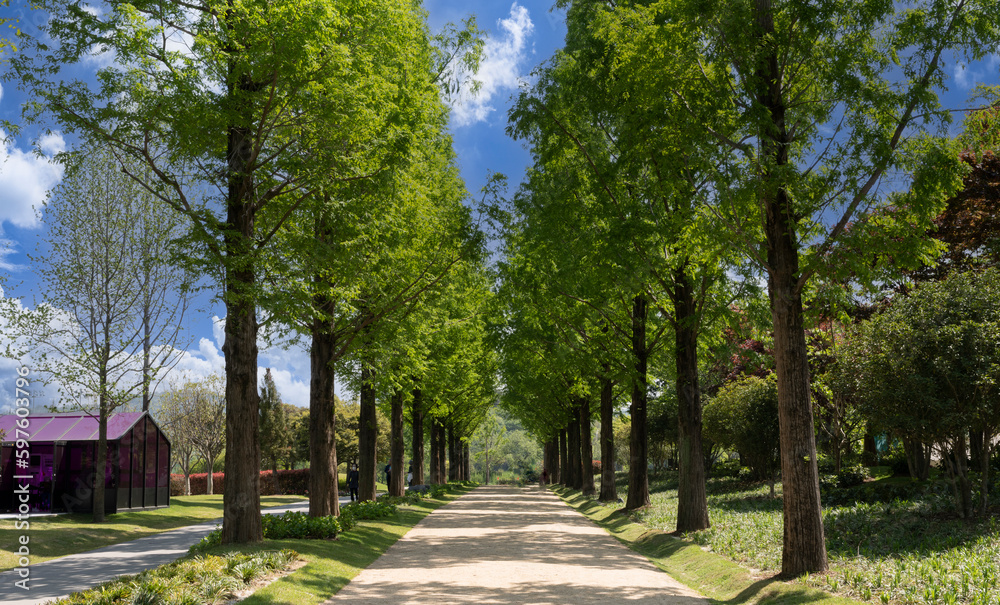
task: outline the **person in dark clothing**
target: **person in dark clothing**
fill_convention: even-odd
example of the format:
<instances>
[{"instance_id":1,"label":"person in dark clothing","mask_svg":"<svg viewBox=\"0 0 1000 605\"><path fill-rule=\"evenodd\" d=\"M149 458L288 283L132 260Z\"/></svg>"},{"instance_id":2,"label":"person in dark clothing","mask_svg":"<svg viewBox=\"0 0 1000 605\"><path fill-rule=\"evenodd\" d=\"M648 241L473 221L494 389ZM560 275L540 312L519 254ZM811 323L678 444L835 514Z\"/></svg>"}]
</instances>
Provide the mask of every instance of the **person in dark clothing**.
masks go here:
<instances>
[{"instance_id":1,"label":"person in dark clothing","mask_svg":"<svg viewBox=\"0 0 1000 605\"><path fill-rule=\"evenodd\" d=\"M358 500L359 480L360 475L356 465L351 465L347 475L347 484L350 494L351 502Z\"/></svg>"},{"instance_id":2,"label":"person in dark clothing","mask_svg":"<svg viewBox=\"0 0 1000 605\"><path fill-rule=\"evenodd\" d=\"M385 480L386 485L388 486L390 482L391 466L391 464L387 464L384 469L386 479Z\"/></svg>"}]
</instances>

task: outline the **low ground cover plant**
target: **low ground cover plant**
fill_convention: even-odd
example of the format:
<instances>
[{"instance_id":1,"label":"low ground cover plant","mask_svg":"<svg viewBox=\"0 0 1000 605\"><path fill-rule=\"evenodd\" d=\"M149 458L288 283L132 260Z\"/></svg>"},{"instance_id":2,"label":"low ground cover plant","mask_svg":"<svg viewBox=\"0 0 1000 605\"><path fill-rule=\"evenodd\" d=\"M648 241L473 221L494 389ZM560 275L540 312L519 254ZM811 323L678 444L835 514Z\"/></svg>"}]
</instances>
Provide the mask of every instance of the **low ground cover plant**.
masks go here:
<instances>
[{"instance_id":1,"label":"low ground cover plant","mask_svg":"<svg viewBox=\"0 0 1000 605\"><path fill-rule=\"evenodd\" d=\"M294 551L288 550L248 553L230 553L223 556L208 555L191 557L131 576L125 576L57 601L57 605L197 605L222 603L233 599L238 591L245 588L259 578L286 568L300 556Z\"/></svg>"},{"instance_id":2,"label":"low ground cover plant","mask_svg":"<svg viewBox=\"0 0 1000 605\"><path fill-rule=\"evenodd\" d=\"M824 487L824 522L831 572L808 581L826 590L877 603L895 604L942 603L994 604L1000 602L1000 522L996 515L985 519L965 520L956 515L950 486L944 481L918 482L866 482L846 488ZM782 505L780 483L773 499L766 484L749 484L734 478L716 478L708 480L710 528L684 537L752 569L767 573L781 570L782 528ZM634 519L650 527L672 532L676 525L677 492L675 479L667 476L651 482L651 507L634 515Z\"/></svg>"}]
</instances>

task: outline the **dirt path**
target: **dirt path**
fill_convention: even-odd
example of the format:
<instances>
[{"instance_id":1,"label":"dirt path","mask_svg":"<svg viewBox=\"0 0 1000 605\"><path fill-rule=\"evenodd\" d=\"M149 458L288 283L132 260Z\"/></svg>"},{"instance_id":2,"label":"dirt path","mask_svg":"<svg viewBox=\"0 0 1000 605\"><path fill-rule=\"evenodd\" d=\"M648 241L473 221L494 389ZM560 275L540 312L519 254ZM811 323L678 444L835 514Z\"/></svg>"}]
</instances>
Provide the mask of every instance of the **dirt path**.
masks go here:
<instances>
[{"instance_id":1,"label":"dirt path","mask_svg":"<svg viewBox=\"0 0 1000 605\"><path fill-rule=\"evenodd\" d=\"M428 516L326 604L391 603L395 604L500 603L535 604L627 603L685 605L707 605L707 601L625 547L551 493L538 488L490 487L481 487Z\"/></svg>"}]
</instances>

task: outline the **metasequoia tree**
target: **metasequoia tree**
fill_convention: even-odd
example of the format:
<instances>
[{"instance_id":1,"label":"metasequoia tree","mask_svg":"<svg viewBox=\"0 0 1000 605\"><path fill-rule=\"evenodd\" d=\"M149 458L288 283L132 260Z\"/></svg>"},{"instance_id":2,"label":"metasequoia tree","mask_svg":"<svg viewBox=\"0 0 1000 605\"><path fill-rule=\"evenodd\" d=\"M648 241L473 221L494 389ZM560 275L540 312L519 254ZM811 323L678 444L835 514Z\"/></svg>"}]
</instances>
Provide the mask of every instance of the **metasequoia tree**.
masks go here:
<instances>
[{"instance_id":1,"label":"metasequoia tree","mask_svg":"<svg viewBox=\"0 0 1000 605\"><path fill-rule=\"evenodd\" d=\"M86 410L98 418L97 471L94 476L93 521L103 522L105 510L105 465L107 461L107 422L112 413L142 395L145 409L148 394L157 384L161 374L177 362L181 319L188 300L188 275L166 266L170 260L156 253L167 252L177 233L176 222L166 215L161 203L122 172L128 168L119 164L107 148L84 149L74 160L65 179L50 194L43 211L49 232L34 261L45 288L45 302L32 311L22 310L19 303L9 298L5 303L12 333L20 339L21 353L31 355L38 369L59 385L62 403ZM150 276L168 276L161 280Z\"/></svg>"}]
</instances>

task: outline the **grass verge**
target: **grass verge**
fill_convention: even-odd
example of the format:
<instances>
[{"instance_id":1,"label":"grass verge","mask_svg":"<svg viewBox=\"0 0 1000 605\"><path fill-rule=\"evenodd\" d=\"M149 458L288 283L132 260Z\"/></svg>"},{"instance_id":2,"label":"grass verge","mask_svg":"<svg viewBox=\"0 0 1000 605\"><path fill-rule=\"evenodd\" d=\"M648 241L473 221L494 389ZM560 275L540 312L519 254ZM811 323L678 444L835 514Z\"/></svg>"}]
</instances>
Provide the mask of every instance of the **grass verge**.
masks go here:
<instances>
[{"instance_id":1,"label":"grass verge","mask_svg":"<svg viewBox=\"0 0 1000 605\"><path fill-rule=\"evenodd\" d=\"M447 493L438 498L426 498L415 504L400 506L395 516L379 520L359 522L356 527L339 535L336 540L269 540L250 546L220 546L211 548L206 552L213 554L283 549L295 550L308 563L304 567L259 590L243 601L240 605L314 605L329 599L361 571L382 555L387 549L422 519L436 509L470 491L471 487L452 485Z\"/></svg>"},{"instance_id":2,"label":"grass verge","mask_svg":"<svg viewBox=\"0 0 1000 605\"><path fill-rule=\"evenodd\" d=\"M132 540L169 530L201 523L223 517L222 494L218 495L184 496L171 497L171 505L167 508L121 513L107 516L104 524L93 524L91 514L79 514L33 517L29 519L30 526L26 529L14 529L14 519L5 520L0 528L0 571L11 569L17 565L17 544L20 536L26 534L30 537L32 563L38 563L55 558ZM284 495L280 496L261 496L261 508L284 505L304 500L301 496Z\"/></svg>"},{"instance_id":3,"label":"grass verge","mask_svg":"<svg viewBox=\"0 0 1000 605\"><path fill-rule=\"evenodd\" d=\"M631 549L640 554L681 582L705 596L713 603L724 605L758 604L765 605L790 605L810 603L820 603L824 605L857 605L859 601L833 595L808 586L801 580L786 582L772 577L754 577L748 570L721 556L704 550L696 544L679 539L661 531L653 530L632 521L615 507L605 506L575 490L554 486L552 490L570 506L593 521Z\"/></svg>"}]
</instances>

